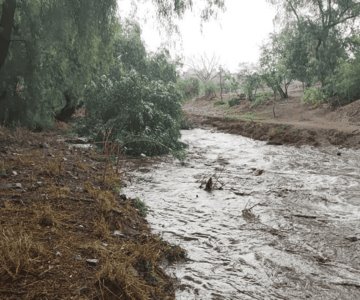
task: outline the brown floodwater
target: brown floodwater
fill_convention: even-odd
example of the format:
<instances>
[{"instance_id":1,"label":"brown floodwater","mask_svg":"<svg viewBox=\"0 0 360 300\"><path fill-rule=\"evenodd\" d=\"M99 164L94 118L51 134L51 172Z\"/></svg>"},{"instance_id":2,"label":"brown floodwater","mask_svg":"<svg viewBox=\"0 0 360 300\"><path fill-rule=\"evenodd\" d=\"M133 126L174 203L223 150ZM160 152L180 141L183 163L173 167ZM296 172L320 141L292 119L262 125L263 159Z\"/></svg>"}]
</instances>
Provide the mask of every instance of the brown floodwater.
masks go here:
<instances>
[{"instance_id":1,"label":"brown floodwater","mask_svg":"<svg viewBox=\"0 0 360 300\"><path fill-rule=\"evenodd\" d=\"M199 129L182 132L182 140L189 145L188 154L184 162L168 158L137 165L130 173L132 179L125 191L128 195L141 197L149 207L148 219L154 231L160 234L166 240L180 245L188 251L189 261L168 270L180 280L176 299L360 299L360 151L332 148L324 148L273 146L239 136ZM209 192L204 190L205 183L211 176L215 189Z\"/></svg>"}]
</instances>

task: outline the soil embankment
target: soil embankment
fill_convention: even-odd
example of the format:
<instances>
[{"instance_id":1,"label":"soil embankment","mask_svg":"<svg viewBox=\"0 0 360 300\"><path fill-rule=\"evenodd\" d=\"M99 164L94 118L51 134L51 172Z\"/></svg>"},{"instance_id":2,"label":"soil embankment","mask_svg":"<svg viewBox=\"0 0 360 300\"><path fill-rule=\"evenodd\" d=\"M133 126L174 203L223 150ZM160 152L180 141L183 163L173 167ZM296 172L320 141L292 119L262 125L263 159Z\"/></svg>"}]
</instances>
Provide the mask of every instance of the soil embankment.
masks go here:
<instances>
[{"instance_id":1,"label":"soil embankment","mask_svg":"<svg viewBox=\"0 0 360 300\"><path fill-rule=\"evenodd\" d=\"M213 100L198 99L189 102L184 105L184 110L187 117L191 123L200 127L208 125L212 126L222 131L234 134L238 134L258 140L267 141L271 144L307 145L318 146L335 145L340 147L355 148L360 148L360 100L354 102L346 106L333 110L325 106L315 108L302 103L301 97L296 96L284 101L277 102L274 109L272 101L266 103L252 108L250 103L244 100L238 105L229 107L226 101L221 102L217 99Z\"/></svg>"},{"instance_id":2,"label":"soil embankment","mask_svg":"<svg viewBox=\"0 0 360 300\"><path fill-rule=\"evenodd\" d=\"M1 282L0 299L174 299L174 282L160 267L161 263L172 261L184 256L184 250L170 245L151 233L148 225L143 216L144 208L139 201L120 196L121 176L118 169L110 161L110 157L89 149L72 147L64 142L64 138L53 133L33 133L19 129L11 131L0 127L0 278Z\"/></svg>"}]
</instances>

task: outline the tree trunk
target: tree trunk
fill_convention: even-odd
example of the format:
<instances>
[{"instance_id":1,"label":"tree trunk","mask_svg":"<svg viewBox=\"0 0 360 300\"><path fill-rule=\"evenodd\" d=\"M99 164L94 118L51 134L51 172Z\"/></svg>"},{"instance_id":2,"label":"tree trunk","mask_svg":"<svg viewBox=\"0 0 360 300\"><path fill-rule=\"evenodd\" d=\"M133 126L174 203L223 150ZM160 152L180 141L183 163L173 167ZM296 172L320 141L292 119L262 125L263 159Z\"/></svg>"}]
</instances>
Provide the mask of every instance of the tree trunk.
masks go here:
<instances>
[{"instance_id":1,"label":"tree trunk","mask_svg":"<svg viewBox=\"0 0 360 300\"><path fill-rule=\"evenodd\" d=\"M273 117L276 118L276 110L275 112L276 107L277 95L276 91L274 92L273 105L272 109L273 113Z\"/></svg>"},{"instance_id":2,"label":"tree trunk","mask_svg":"<svg viewBox=\"0 0 360 300\"><path fill-rule=\"evenodd\" d=\"M279 93L279 94L282 99L286 99L287 97L286 93L284 92L280 85L277 85L277 90Z\"/></svg>"},{"instance_id":3,"label":"tree trunk","mask_svg":"<svg viewBox=\"0 0 360 300\"><path fill-rule=\"evenodd\" d=\"M14 23L14 18L16 6L16 0L5 0L2 7L2 13L0 21L0 69L2 68L5 62L8 52L9 49L12 30Z\"/></svg>"},{"instance_id":4,"label":"tree trunk","mask_svg":"<svg viewBox=\"0 0 360 300\"><path fill-rule=\"evenodd\" d=\"M222 101L223 99L223 86L222 75L222 71L221 69L219 73L220 75L220 97Z\"/></svg>"},{"instance_id":5,"label":"tree trunk","mask_svg":"<svg viewBox=\"0 0 360 300\"><path fill-rule=\"evenodd\" d=\"M62 122L69 122L71 119L76 110L76 106L69 91L65 91L64 94L65 102L66 102L64 107L62 108L60 112L55 115L55 119Z\"/></svg>"}]
</instances>

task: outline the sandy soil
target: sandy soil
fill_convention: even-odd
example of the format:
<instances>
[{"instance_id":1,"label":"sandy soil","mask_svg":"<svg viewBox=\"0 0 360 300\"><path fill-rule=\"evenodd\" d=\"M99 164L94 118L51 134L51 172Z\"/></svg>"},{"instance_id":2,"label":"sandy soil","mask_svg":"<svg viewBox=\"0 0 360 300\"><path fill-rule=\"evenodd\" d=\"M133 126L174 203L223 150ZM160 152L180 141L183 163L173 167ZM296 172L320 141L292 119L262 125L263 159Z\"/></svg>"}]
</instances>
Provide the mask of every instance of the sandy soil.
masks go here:
<instances>
[{"instance_id":1,"label":"sandy soil","mask_svg":"<svg viewBox=\"0 0 360 300\"><path fill-rule=\"evenodd\" d=\"M273 101L270 100L263 104L256 107L251 107L251 103L245 100L241 101L240 105L230 107L225 100L225 104L219 105L219 99L205 100L207 99L197 99L187 102L184 106L184 110L190 122L198 126L206 126L211 125L223 131L238 134L260 140L265 140L272 144L285 144L302 145L306 144L315 146L326 145L334 145L342 147L360 148L360 100L354 102L343 107L333 110L327 105L323 105L319 107L314 107L304 104L301 99L301 92L297 89L291 89L289 99L277 101L275 105L275 118L273 111ZM228 94L225 99L231 97Z\"/></svg>"}]
</instances>

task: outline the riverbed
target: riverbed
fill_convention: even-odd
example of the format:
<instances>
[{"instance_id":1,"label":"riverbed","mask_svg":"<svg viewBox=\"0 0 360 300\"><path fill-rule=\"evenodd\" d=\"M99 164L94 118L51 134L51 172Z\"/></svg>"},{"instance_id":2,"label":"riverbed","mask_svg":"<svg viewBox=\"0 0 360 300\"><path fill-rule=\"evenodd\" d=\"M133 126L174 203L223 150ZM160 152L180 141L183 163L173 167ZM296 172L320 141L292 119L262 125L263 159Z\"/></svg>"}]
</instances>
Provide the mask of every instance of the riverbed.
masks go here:
<instances>
[{"instance_id":1,"label":"riverbed","mask_svg":"<svg viewBox=\"0 0 360 300\"><path fill-rule=\"evenodd\" d=\"M160 234L166 240L179 245L188 251L189 261L169 270L180 280L176 299L360 299L360 151L330 147L325 148L274 146L240 136L202 129L182 131L182 141L189 145L187 158L181 162L170 157L138 165L130 173L132 181L125 190L126 194L140 197L149 207L148 219L154 231ZM204 189L210 178L212 183L210 192Z\"/></svg>"}]
</instances>

